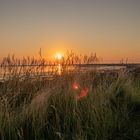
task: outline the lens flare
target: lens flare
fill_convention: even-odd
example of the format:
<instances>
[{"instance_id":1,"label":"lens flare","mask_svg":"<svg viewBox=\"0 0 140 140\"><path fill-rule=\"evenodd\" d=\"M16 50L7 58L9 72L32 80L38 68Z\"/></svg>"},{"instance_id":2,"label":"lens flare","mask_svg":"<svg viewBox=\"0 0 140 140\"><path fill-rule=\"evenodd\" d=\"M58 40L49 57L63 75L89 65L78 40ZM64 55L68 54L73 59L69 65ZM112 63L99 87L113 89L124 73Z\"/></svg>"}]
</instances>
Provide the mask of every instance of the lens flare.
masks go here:
<instances>
[{"instance_id":1,"label":"lens flare","mask_svg":"<svg viewBox=\"0 0 140 140\"><path fill-rule=\"evenodd\" d=\"M79 84L77 83L73 83L72 88L72 89L77 90L79 89Z\"/></svg>"},{"instance_id":2,"label":"lens flare","mask_svg":"<svg viewBox=\"0 0 140 140\"><path fill-rule=\"evenodd\" d=\"M83 88L77 96L77 98L78 100L82 98L86 97L89 91L89 89L87 88L84 89Z\"/></svg>"},{"instance_id":3,"label":"lens flare","mask_svg":"<svg viewBox=\"0 0 140 140\"><path fill-rule=\"evenodd\" d=\"M80 85L79 84L75 82L75 83L72 84L72 89L77 91L81 91L80 92L76 94L76 99L78 100L83 98L87 96L89 91L89 88L85 87L85 88L80 87Z\"/></svg>"}]
</instances>

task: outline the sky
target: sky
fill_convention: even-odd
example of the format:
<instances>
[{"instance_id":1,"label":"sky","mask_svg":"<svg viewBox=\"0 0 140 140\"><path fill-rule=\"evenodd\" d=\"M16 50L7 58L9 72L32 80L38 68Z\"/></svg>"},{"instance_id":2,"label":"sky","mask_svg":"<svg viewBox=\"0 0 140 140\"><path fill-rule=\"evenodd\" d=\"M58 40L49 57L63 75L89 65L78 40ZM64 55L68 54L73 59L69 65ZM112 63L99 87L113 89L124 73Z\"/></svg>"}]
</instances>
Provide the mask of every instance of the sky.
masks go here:
<instances>
[{"instance_id":1,"label":"sky","mask_svg":"<svg viewBox=\"0 0 140 140\"><path fill-rule=\"evenodd\" d=\"M58 52L63 54L67 51L71 50L79 54L85 54L96 53L99 58L104 62L120 62L121 59L128 59L129 62L140 62L140 0L0 0L0 57L8 56L6 55L10 54L14 54L18 57L27 56L37 56L40 48L42 49L42 55L45 57L50 57Z\"/></svg>"}]
</instances>

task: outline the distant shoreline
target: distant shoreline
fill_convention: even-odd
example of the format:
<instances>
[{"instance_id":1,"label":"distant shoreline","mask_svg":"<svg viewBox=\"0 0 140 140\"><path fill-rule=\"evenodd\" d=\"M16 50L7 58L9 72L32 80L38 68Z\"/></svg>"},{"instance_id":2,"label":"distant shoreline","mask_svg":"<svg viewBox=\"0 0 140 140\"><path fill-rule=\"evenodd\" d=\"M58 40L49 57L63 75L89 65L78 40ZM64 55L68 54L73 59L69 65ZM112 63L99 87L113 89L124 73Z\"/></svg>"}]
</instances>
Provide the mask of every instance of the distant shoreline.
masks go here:
<instances>
[{"instance_id":1,"label":"distant shoreline","mask_svg":"<svg viewBox=\"0 0 140 140\"><path fill-rule=\"evenodd\" d=\"M101 64L97 63L95 64L66 64L66 66L72 66L87 67L98 66L98 67L102 66L100 67L105 66L124 66L129 67L140 66L140 63L127 63L129 64L122 63L124 64L116 63L107 63ZM50 66L57 66L57 64L52 65L46 64L42 65L4 65L4 67L10 67L8 66L15 67L20 67L23 66L21 67L32 66L47 66L45 67ZM2 68L2 65L1 66Z\"/></svg>"}]
</instances>

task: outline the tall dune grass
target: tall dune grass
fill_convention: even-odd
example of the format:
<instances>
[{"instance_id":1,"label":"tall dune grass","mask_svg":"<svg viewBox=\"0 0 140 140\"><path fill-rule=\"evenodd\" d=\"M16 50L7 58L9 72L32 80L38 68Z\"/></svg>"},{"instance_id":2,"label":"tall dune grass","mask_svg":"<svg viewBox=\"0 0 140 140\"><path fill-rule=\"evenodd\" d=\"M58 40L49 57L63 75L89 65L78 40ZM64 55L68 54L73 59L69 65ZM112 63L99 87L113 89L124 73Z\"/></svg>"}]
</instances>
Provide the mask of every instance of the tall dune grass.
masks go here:
<instances>
[{"instance_id":1,"label":"tall dune grass","mask_svg":"<svg viewBox=\"0 0 140 140\"><path fill-rule=\"evenodd\" d=\"M0 139L3 140L72 140L121 140L140 139L139 102L140 87L139 82L136 82L131 75L125 71L121 71L111 74L107 72L105 73L99 73L95 70L91 72L81 72L78 68L74 68L70 73L68 70L68 66L72 64L95 63L96 56L78 56L72 53L62 60L63 72L61 76L57 75L57 70L54 66L58 64L58 62L48 62L42 58L39 60L28 58L29 59L18 60L13 57L4 58L1 65L3 80L0 84ZM55 76L51 79L40 77L40 74L44 74L45 67L49 65L50 71ZM15 66L19 65L20 69Z\"/></svg>"}]
</instances>

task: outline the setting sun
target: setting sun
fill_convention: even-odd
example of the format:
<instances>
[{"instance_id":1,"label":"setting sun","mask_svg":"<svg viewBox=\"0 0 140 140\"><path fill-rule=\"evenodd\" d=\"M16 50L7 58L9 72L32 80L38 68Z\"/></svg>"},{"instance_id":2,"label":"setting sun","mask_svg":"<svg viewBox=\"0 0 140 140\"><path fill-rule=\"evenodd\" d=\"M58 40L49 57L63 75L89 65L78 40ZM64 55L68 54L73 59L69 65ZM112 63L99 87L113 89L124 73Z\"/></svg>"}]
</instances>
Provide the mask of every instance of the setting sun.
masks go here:
<instances>
[{"instance_id":1,"label":"setting sun","mask_svg":"<svg viewBox=\"0 0 140 140\"><path fill-rule=\"evenodd\" d=\"M62 54L58 53L56 55L56 59L61 60L62 58Z\"/></svg>"}]
</instances>

